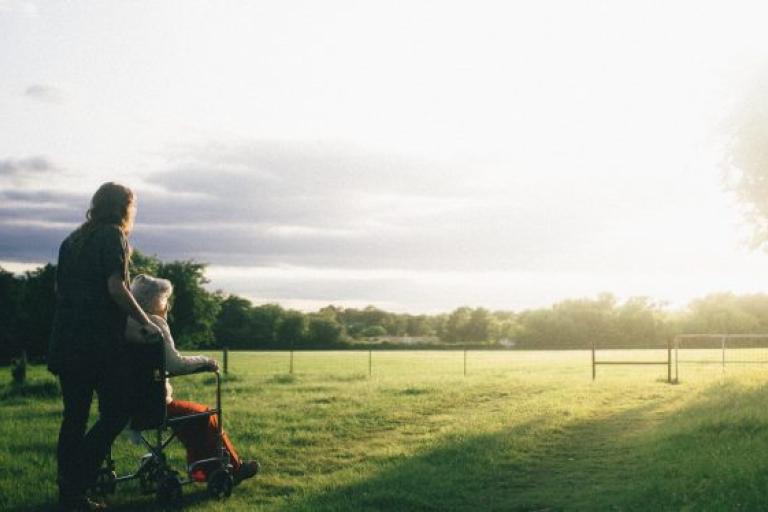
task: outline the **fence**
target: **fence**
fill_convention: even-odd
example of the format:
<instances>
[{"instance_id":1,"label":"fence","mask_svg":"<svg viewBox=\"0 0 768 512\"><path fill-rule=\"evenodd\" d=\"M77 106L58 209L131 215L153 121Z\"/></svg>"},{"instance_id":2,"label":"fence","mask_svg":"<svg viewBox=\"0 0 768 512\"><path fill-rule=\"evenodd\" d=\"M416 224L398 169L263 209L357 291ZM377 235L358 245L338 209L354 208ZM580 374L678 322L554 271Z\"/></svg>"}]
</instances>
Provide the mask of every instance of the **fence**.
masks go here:
<instances>
[{"instance_id":1,"label":"fence","mask_svg":"<svg viewBox=\"0 0 768 512\"><path fill-rule=\"evenodd\" d=\"M673 338L664 346L636 346L594 345L589 349L578 347L561 350L486 350L480 349L436 350L365 350L319 351L304 350L243 352L235 356L226 351L222 354L223 368L226 373L234 357L236 361L258 366L262 372L294 374L298 372L352 374L357 377L396 374L415 374L468 375L491 371L522 371L532 375L565 370L577 373L591 365L591 380L596 380L599 367L658 367L664 371L664 379L671 383L679 381L682 366L688 365L696 375L695 364L703 368L716 367L724 369L729 365L768 364L768 334L682 334Z\"/></svg>"},{"instance_id":2,"label":"fence","mask_svg":"<svg viewBox=\"0 0 768 512\"><path fill-rule=\"evenodd\" d=\"M576 350L551 350L547 351L463 349L451 350L422 350L406 349L325 351L321 350L251 351L223 351L214 356L221 359L223 371L278 374L302 374L313 373L362 376L409 375L445 375L468 376L474 374L491 372L518 371L545 373L556 368L577 372L589 361L589 351L583 348Z\"/></svg>"},{"instance_id":3,"label":"fence","mask_svg":"<svg viewBox=\"0 0 768 512\"><path fill-rule=\"evenodd\" d=\"M392 354L422 354L425 352L429 352L435 355L446 356L453 356L456 351L446 350L436 350L432 351L416 350L372 350L356 350L333 351L311 350L264 351L263 353L275 354L285 354L288 374L292 375L296 369L296 356L300 354L313 354L317 355L326 354L343 354L347 356L358 354L365 354L367 361L367 373L369 377L373 376L374 363L374 351L386 358ZM229 373L229 366L230 352L227 348L223 348L221 356L224 374ZM465 349L461 351L461 371L465 377L467 374L467 362L469 349ZM511 352L509 351L488 351L485 350L477 352Z\"/></svg>"},{"instance_id":4,"label":"fence","mask_svg":"<svg viewBox=\"0 0 768 512\"><path fill-rule=\"evenodd\" d=\"M721 333L719 334L682 334L674 337L675 365L675 374L679 372L679 365L698 365L718 367L724 371L728 365L743 365L768 364L768 334L733 334Z\"/></svg>"},{"instance_id":5,"label":"fence","mask_svg":"<svg viewBox=\"0 0 768 512\"><path fill-rule=\"evenodd\" d=\"M591 348L592 374L592 381L596 380L597 372L597 367L601 365L611 365L666 366L667 372L667 382L672 383L673 381L672 370L673 366L672 349L672 344L668 342L666 347L611 346L598 347L594 342ZM598 359L598 351L609 353L612 359ZM636 357L638 352L643 356L640 360ZM677 381L677 375L674 380Z\"/></svg>"}]
</instances>

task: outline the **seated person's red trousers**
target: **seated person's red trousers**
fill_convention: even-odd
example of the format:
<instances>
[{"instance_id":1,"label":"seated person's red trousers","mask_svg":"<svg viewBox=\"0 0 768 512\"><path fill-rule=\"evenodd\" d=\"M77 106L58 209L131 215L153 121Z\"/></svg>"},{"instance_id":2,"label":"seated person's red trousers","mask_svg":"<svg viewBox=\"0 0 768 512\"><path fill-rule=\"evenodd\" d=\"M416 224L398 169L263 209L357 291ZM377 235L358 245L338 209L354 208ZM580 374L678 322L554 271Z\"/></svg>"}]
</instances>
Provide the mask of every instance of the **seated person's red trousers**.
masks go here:
<instances>
[{"instance_id":1,"label":"seated person's red trousers","mask_svg":"<svg viewBox=\"0 0 768 512\"><path fill-rule=\"evenodd\" d=\"M200 460L221 456L217 451L218 419L214 414L206 418L199 418L183 422L179 425L174 427L175 434L186 448L188 464ZM174 400L167 405L168 418L173 417L187 415L209 411L209 408L201 404L179 400ZM241 462L228 435L223 433L223 444L230 456L232 466L235 473L240 469ZM192 476L198 480L204 480L206 476L205 471L196 471Z\"/></svg>"}]
</instances>

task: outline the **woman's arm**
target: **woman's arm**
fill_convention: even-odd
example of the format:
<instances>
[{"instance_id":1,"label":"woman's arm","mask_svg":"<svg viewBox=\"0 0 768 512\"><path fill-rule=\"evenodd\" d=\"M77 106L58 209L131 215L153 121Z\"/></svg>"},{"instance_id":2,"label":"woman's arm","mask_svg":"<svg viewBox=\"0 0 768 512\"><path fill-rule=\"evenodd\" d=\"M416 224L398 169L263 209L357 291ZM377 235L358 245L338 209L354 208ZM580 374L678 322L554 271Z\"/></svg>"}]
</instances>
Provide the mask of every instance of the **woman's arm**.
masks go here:
<instances>
[{"instance_id":1,"label":"woman's arm","mask_svg":"<svg viewBox=\"0 0 768 512\"><path fill-rule=\"evenodd\" d=\"M148 330L148 335L161 334L160 328L154 325L142 308L138 304L119 273L115 273L110 276L107 283L110 296L117 303L119 307L138 323Z\"/></svg>"}]
</instances>

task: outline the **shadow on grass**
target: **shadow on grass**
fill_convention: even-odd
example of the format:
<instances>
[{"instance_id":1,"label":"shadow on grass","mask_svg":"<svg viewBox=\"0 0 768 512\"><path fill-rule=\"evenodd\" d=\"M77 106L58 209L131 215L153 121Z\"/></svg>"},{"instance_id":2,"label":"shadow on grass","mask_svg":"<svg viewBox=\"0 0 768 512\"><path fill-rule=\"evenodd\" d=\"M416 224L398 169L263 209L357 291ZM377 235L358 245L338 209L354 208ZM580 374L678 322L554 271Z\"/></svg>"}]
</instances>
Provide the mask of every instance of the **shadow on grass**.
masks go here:
<instances>
[{"instance_id":1,"label":"shadow on grass","mask_svg":"<svg viewBox=\"0 0 768 512\"><path fill-rule=\"evenodd\" d=\"M298 377L293 374L278 374L272 376L269 380L270 383L279 384L292 384L298 382Z\"/></svg>"},{"instance_id":2,"label":"shadow on grass","mask_svg":"<svg viewBox=\"0 0 768 512\"><path fill-rule=\"evenodd\" d=\"M283 510L323 510L330 511L385 510L414 511L463 510L549 511L594 510L644 511L649 510L768 510L768 387L746 389L736 384L714 385L688 406L668 412L669 401L654 399L643 405L604 417L561 424L551 421L551 414L495 433L465 436L453 435L436 447L412 457L392 457L381 463L376 473L351 483L289 498ZM111 510L157 510L153 496L143 496L127 487L119 488ZM184 488L186 508L206 508L208 498L202 486ZM251 498L269 509L281 506L262 493ZM37 506L12 510L55 510ZM256 480L253 486L268 486Z\"/></svg>"},{"instance_id":3,"label":"shadow on grass","mask_svg":"<svg viewBox=\"0 0 768 512\"><path fill-rule=\"evenodd\" d=\"M17 384L13 383L0 387L0 401L9 401L13 402L17 399L58 399L61 395L60 388L58 382L51 380L44 380L40 381L34 381L23 384Z\"/></svg>"},{"instance_id":4,"label":"shadow on grass","mask_svg":"<svg viewBox=\"0 0 768 512\"><path fill-rule=\"evenodd\" d=\"M292 500L284 510L390 510L413 511L464 510L543 511L585 510L768 510L768 402L766 389L744 390L737 386L715 386L711 388L704 399L671 413L661 412L662 400L601 419L574 422L561 429L538 428L535 421L496 433L451 440L421 455L388 462L376 475L352 484ZM535 446L520 449L519 439L534 435L537 439Z\"/></svg>"},{"instance_id":5,"label":"shadow on grass","mask_svg":"<svg viewBox=\"0 0 768 512\"><path fill-rule=\"evenodd\" d=\"M116 495L109 497L105 500L108 505L107 511L113 512L133 512L137 511L148 512L160 512L166 510L157 503L154 494L143 494L137 489L122 487L118 487ZM215 501L208 494L204 486L192 488L185 486L183 490L182 505L182 510L204 507L207 503ZM49 503L44 505L30 506L25 506L9 509L9 512L58 512L60 509L56 503Z\"/></svg>"},{"instance_id":6,"label":"shadow on grass","mask_svg":"<svg viewBox=\"0 0 768 512\"><path fill-rule=\"evenodd\" d=\"M367 374L363 373L351 373L353 374L339 375L332 375L327 378L331 381L342 382L351 382L364 381L369 378Z\"/></svg>"}]
</instances>

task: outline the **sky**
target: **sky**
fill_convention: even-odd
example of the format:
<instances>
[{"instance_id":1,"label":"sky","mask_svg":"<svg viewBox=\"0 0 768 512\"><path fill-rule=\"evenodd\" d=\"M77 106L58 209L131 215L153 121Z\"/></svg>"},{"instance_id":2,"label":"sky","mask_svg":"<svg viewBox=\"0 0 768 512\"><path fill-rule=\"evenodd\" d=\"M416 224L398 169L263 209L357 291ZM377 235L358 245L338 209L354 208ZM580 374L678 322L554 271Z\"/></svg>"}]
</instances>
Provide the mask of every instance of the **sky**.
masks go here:
<instances>
[{"instance_id":1,"label":"sky","mask_svg":"<svg viewBox=\"0 0 768 512\"><path fill-rule=\"evenodd\" d=\"M209 288L309 311L331 303L348 307L378 306L393 311L433 314L466 305L513 311L546 306L561 300L612 292L620 298L643 295L676 307L715 291L766 292L768 255L748 247L749 227L724 178L732 115L753 94L768 61L763 2L475 1L289 1L44 1L0 0L0 267L19 272L56 259L59 242L82 221L91 195L105 180L123 182L138 194L138 214L131 245L164 260L189 259L208 263Z\"/></svg>"}]
</instances>

